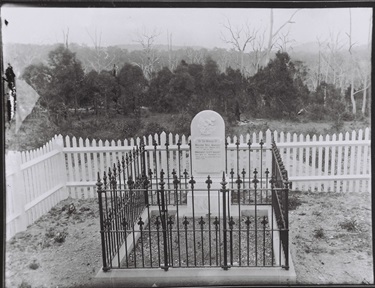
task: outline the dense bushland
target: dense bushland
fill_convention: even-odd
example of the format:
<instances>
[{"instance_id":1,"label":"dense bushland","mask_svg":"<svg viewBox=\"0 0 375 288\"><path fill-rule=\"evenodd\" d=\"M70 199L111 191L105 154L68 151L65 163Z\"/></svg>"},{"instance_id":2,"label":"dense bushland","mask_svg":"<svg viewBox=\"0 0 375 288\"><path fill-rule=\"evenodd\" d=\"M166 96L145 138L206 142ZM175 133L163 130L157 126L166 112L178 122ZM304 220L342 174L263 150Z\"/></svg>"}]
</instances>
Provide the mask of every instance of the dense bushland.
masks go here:
<instances>
[{"instance_id":1,"label":"dense bushland","mask_svg":"<svg viewBox=\"0 0 375 288\"><path fill-rule=\"evenodd\" d=\"M189 64L183 59L172 72L167 66L147 77L139 65L126 63L121 67L116 66L111 70L92 71L85 73L82 64L73 52L61 45L49 52L47 64L34 64L27 66L21 77L40 94L39 104L47 110L50 120L57 124L71 114L78 115L82 110L91 111L95 114L139 115L142 107L148 107L151 111L160 112L186 113L192 115L203 109L213 109L228 117L229 121L240 120L240 114L245 113L259 118L280 119L293 119L302 114L309 120L353 120L354 116L351 112L350 87L343 91L332 84L321 81L314 91L310 91L306 83L307 67L299 61L293 61L286 52L277 52L274 58L265 67L261 67L254 75L245 77L240 71L229 67L221 73L218 64L208 56L203 64Z\"/></svg>"}]
</instances>

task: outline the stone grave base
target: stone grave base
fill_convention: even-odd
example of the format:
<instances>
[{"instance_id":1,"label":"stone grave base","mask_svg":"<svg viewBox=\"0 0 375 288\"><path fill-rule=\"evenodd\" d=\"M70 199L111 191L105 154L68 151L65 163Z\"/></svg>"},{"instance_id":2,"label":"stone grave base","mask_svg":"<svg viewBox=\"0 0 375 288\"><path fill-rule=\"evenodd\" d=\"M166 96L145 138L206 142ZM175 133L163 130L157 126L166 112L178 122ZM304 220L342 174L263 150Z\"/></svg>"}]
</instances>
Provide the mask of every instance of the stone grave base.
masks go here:
<instances>
[{"instance_id":1,"label":"stone grave base","mask_svg":"<svg viewBox=\"0 0 375 288\"><path fill-rule=\"evenodd\" d=\"M160 269L113 269L107 272L100 270L96 276L94 287L153 287L162 287L175 286L173 287L216 285L223 285L227 286L234 285L267 285L271 284L275 285L280 284L287 285L296 283L296 275L292 261L290 259L290 269L286 270L280 267L236 267L225 270L216 267L204 268L171 268L167 271Z\"/></svg>"}]
</instances>

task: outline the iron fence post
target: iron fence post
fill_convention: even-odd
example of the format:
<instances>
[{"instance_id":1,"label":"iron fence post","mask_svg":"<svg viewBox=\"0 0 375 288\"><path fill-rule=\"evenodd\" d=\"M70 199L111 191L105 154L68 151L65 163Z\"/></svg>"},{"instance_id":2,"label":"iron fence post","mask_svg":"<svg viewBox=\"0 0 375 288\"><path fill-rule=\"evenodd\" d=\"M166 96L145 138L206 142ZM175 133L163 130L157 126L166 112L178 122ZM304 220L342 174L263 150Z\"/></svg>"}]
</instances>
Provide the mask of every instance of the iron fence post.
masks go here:
<instances>
[{"instance_id":1,"label":"iron fence post","mask_svg":"<svg viewBox=\"0 0 375 288\"><path fill-rule=\"evenodd\" d=\"M109 270L110 268L107 266L106 255L105 239L104 232L104 220L103 213L102 194L102 186L103 184L100 179L100 175L98 171L98 176L96 185L97 187L98 198L99 204L100 224L101 243L102 247L102 254L103 266L102 270L105 272Z\"/></svg>"},{"instance_id":2,"label":"iron fence post","mask_svg":"<svg viewBox=\"0 0 375 288\"><path fill-rule=\"evenodd\" d=\"M167 220L168 222L167 215L167 210L165 201L164 184L165 186L164 177L164 173L163 168L160 173L160 183L159 181L160 187L160 191L159 189L160 195L160 199L158 196L159 211L161 220L163 237L164 266L160 267L166 271L167 271L169 267L168 262L168 245L167 240L168 242L167 235Z\"/></svg>"},{"instance_id":3,"label":"iron fence post","mask_svg":"<svg viewBox=\"0 0 375 288\"><path fill-rule=\"evenodd\" d=\"M284 231L283 231L285 234L285 252L284 250L285 256L285 267L283 267L287 270L289 270L289 232L288 213L289 208L288 205L289 183L286 178L286 181L284 182L285 188L285 196L284 194L285 202L285 212L284 210L285 216L284 214L285 224Z\"/></svg>"},{"instance_id":4,"label":"iron fence post","mask_svg":"<svg viewBox=\"0 0 375 288\"><path fill-rule=\"evenodd\" d=\"M229 270L227 269L231 267L228 264L227 245L227 224L226 219L227 215L226 198L226 192L228 192L228 189L226 189L226 185L227 183L225 180L225 175L223 171L223 176L222 181L221 183L222 187L220 191L222 192L223 206L223 246L224 252L223 250L224 262L222 266L222 268L225 270Z\"/></svg>"}]
</instances>

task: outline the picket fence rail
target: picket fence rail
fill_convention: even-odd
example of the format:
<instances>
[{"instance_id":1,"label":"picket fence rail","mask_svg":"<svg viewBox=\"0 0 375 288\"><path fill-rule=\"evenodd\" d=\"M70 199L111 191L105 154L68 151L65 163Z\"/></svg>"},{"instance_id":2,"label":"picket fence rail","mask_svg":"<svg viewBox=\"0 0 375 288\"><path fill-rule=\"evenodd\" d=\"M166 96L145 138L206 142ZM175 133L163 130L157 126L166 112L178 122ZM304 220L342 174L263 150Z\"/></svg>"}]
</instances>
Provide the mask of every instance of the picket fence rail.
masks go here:
<instances>
[{"instance_id":1,"label":"picket fence rail","mask_svg":"<svg viewBox=\"0 0 375 288\"><path fill-rule=\"evenodd\" d=\"M154 170L153 163L157 163L166 173L171 173L173 168L178 174L186 170L190 174L189 136L168 134L164 133L135 138L115 141L93 140L57 135L42 147L36 150L20 152L8 151L6 155L6 185L7 207L6 214L7 240L33 223L63 199L70 197L83 199L96 197L97 172L101 174L124 156L143 140L147 155L146 168ZM251 144L252 154L251 167L255 167L263 160L263 166L270 168L271 159L270 146L273 138L276 142L292 183L292 190L303 190L333 192L362 192L371 191L371 151L370 128L363 130L323 136L300 135L267 130L265 133L261 132L231 137L227 137L227 172L233 168L236 174L249 166L247 154L248 145ZM261 139L265 145L260 145ZM238 146L239 153L235 152ZM166 165L168 159L170 165Z\"/></svg>"}]
</instances>

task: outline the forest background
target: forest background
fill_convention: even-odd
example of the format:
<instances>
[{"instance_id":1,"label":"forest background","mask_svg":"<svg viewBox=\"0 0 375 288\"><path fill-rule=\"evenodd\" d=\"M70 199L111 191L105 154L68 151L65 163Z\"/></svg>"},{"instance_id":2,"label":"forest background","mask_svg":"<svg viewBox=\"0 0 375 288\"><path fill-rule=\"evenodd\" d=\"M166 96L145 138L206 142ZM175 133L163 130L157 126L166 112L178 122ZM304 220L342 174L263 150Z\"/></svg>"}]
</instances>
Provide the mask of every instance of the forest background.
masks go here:
<instances>
[{"instance_id":1,"label":"forest background","mask_svg":"<svg viewBox=\"0 0 375 288\"><path fill-rule=\"evenodd\" d=\"M232 49L173 46L170 38L167 45L158 45L154 42L159 36L157 31L140 33L134 45L101 46L101 35L95 32L91 37L93 46L69 43L69 30L63 32L64 42L51 45L20 44L8 43L4 45L5 63L11 62L16 72L18 81L24 81L38 93L39 98L28 120L42 118L39 136L28 140L24 139L30 132L26 120L19 133L14 133L7 142L8 148L20 150L40 147L56 133L98 139L120 139L157 133L164 131L189 135L190 123L196 113L205 109L212 109L222 114L227 124L227 133L247 132L255 128L265 129L272 128L268 123L281 121L295 123L332 123L323 132L339 132L348 121L362 127L369 126L371 111L371 45L355 45L348 37L332 34L329 39L295 46L287 34L278 33L271 47L264 46L264 39L243 29L237 30L228 23L224 28L229 32L223 40L232 45ZM322 133L314 124L304 133L313 134ZM237 129L243 124L251 124L252 120L260 125L247 125L247 131ZM257 119L268 120L260 123Z\"/></svg>"}]
</instances>

